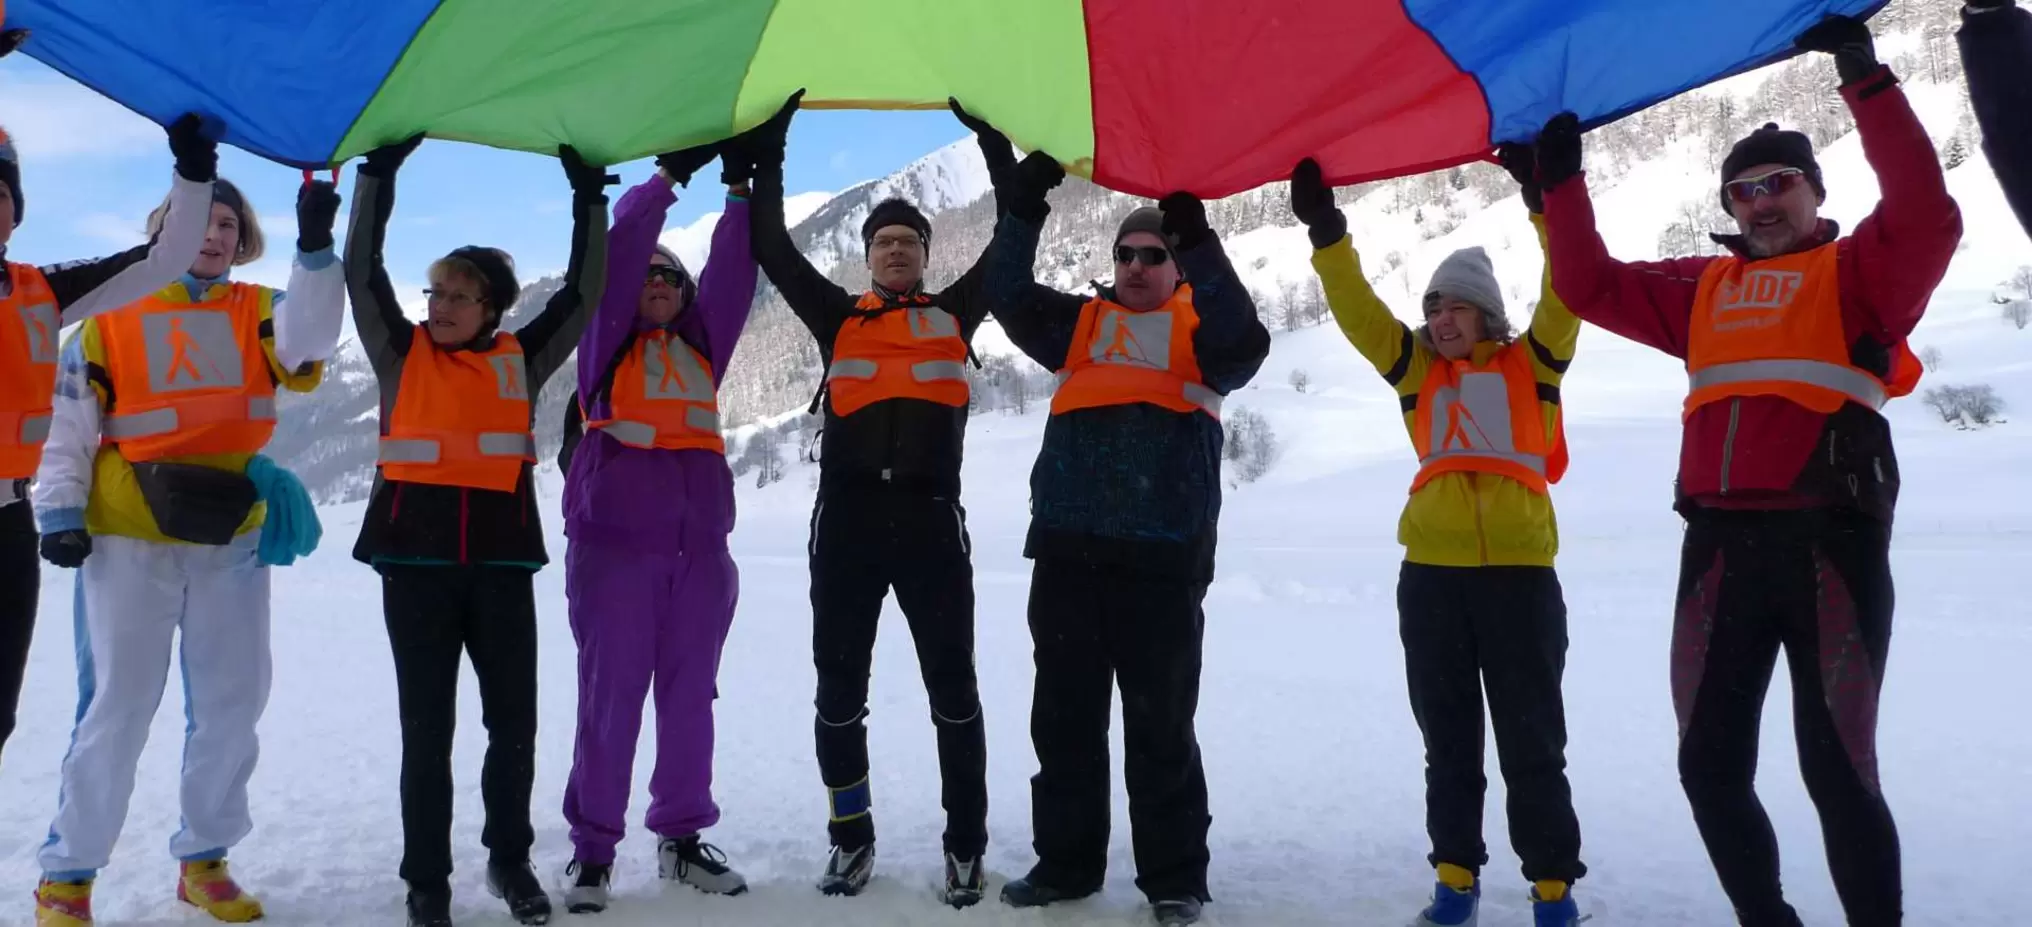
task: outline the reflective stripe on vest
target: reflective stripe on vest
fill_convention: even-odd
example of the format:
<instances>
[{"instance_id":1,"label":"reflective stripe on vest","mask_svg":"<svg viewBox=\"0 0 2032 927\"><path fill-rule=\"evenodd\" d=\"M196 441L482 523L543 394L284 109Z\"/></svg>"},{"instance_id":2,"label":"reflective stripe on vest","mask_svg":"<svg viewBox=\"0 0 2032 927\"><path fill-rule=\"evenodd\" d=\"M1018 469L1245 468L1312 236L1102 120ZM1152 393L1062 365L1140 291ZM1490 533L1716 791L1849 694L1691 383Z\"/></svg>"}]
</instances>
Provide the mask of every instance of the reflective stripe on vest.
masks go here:
<instances>
[{"instance_id":1,"label":"reflective stripe on vest","mask_svg":"<svg viewBox=\"0 0 2032 927\"><path fill-rule=\"evenodd\" d=\"M917 399L963 409L971 399L963 365L969 354L958 319L923 295L892 303L870 292L862 296L833 341L833 360L826 370L826 391L834 414L848 417L868 405L894 399Z\"/></svg>"},{"instance_id":2,"label":"reflective stripe on vest","mask_svg":"<svg viewBox=\"0 0 2032 927\"><path fill-rule=\"evenodd\" d=\"M873 380L879 371L877 363L871 360L849 359L851 360L836 360L828 370L828 379L860 379Z\"/></svg>"},{"instance_id":3,"label":"reflective stripe on vest","mask_svg":"<svg viewBox=\"0 0 2032 927\"><path fill-rule=\"evenodd\" d=\"M1881 410L1888 402L1889 396L1881 381L1870 375L1837 365L1817 361L1793 359L1741 361L1710 366L1689 375L1689 390L1696 390L1707 387L1750 382L1787 381L1834 390L1871 409Z\"/></svg>"},{"instance_id":4,"label":"reflective stripe on vest","mask_svg":"<svg viewBox=\"0 0 2032 927\"><path fill-rule=\"evenodd\" d=\"M643 448L655 447L660 435L659 430L651 423L621 420L603 423L595 428L612 436L623 444ZM717 434L720 429L720 416L709 409L694 406L685 411L685 425L692 430Z\"/></svg>"},{"instance_id":5,"label":"reflective stripe on vest","mask_svg":"<svg viewBox=\"0 0 2032 927\"><path fill-rule=\"evenodd\" d=\"M0 482L31 477L37 470L49 430L57 372L61 317L46 279L37 267L24 264L3 264L0 268L11 288L0 300Z\"/></svg>"},{"instance_id":6,"label":"reflective stripe on vest","mask_svg":"<svg viewBox=\"0 0 2032 927\"><path fill-rule=\"evenodd\" d=\"M19 443L26 445L38 445L46 442L50 433L53 418L49 415L32 415L21 418L18 437Z\"/></svg>"},{"instance_id":7,"label":"reflective stripe on vest","mask_svg":"<svg viewBox=\"0 0 2032 927\"><path fill-rule=\"evenodd\" d=\"M108 416L103 429L104 437L114 440L130 440L174 433L185 428L230 421L275 421L277 417L276 401L270 397L252 397L244 400L245 408L244 416L238 411L242 400L237 396L227 396L212 400L199 400L183 403L178 406L131 414Z\"/></svg>"},{"instance_id":8,"label":"reflective stripe on vest","mask_svg":"<svg viewBox=\"0 0 2032 927\"><path fill-rule=\"evenodd\" d=\"M435 464L442 458L442 445L440 441L429 439L405 439L383 438L379 444L379 463ZM475 441L478 454L485 457L522 458L536 456L536 446L533 436L523 433L501 432L480 433Z\"/></svg>"},{"instance_id":9,"label":"reflective stripe on vest","mask_svg":"<svg viewBox=\"0 0 2032 927\"><path fill-rule=\"evenodd\" d=\"M920 382L929 382L957 380L965 381L964 364L953 361L926 361L912 365L911 370L914 379Z\"/></svg>"},{"instance_id":10,"label":"reflective stripe on vest","mask_svg":"<svg viewBox=\"0 0 2032 927\"><path fill-rule=\"evenodd\" d=\"M1145 403L1182 413L1202 411L1219 420L1223 403L1220 394L1204 384L1194 351L1193 336L1199 325L1190 287L1182 286L1161 306L1140 313L1097 296L1083 305L1064 367L1054 373L1058 384L1050 406L1053 414L1113 405Z\"/></svg>"}]
</instances>

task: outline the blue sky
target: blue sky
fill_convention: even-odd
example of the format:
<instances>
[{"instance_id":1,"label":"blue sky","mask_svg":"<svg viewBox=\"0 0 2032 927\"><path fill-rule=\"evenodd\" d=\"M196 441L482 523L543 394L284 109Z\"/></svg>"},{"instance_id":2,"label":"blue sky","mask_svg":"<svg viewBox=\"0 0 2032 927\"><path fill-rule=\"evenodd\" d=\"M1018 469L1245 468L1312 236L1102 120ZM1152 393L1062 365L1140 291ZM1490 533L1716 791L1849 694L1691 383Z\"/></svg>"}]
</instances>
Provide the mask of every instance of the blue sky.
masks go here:
<instances>
[{"instance_id":1,"label":"blue sky","mask_svg":"<svg viewBox=\"0 0 2032 927\"><path fill-rule=\"evenodd\" d=\"M0 61L0 123L13 137L21 156L26 216L8 248L9 260L46 263L103 255L143 241L142 221L167 191L173 163L161 128L18 52ZM510 251L526 279L562 269L569 249L569 188L556 158L460 143L427 140L401 173L388 250L391 274L406 301L413 296L429 260L462 244L488 244ZM969 134L945 112L860 112L827 110L800 112L790 132L786 171L789 192L834 191L885 174ZM222 145L220 173L243 187L271 238L270 258L237 272L246 279L285 284L294 236L294 199L301 172ZM675 228L722 207L717 164L706 167L681 194L668 224ZM646 158L612 168L623 179L610 196L650 176L655 164ZM341 175L341 193L350 201L353 161ZM337 233L343 239L347 213L342 210Z\"/></svg>"}]
</instances>

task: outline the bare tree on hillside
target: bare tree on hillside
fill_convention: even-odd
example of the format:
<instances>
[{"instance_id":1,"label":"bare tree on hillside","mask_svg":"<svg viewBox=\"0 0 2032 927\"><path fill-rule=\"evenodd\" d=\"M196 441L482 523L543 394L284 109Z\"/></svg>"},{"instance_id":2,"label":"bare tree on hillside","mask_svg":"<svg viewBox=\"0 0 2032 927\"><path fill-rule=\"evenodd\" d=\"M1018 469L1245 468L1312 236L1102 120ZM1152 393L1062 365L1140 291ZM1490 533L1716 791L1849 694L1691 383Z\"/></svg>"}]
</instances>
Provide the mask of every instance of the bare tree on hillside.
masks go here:
<instances>
[{"instance_id":1,"label":"bare tree on hillside","mask_svg":"<svg viewBox=\"0 0 2032 927\"><path fill-rule=\"evenodd\" d=\"M1919 351L1918 356L1926 372L1938 372L1944 360L1943 352L1938 346L1930 345Z\"/></svg>"},{"instance_id":2,"label":"bare tree on hillside","mask_svg":"<svg viewBox=\"0 0 2032 927\"><path fill-rule=\"evenodd\" d=\"M2001 314L2004 320L2014 325L2017 329L2022 330L2032 323L2032 300L2019 299L2009 301L2003 305Z\"/></svg>"},{"instance_id":3,"label":"bare tree on hillside","mask_svg":"<svg viewBox=\"0 0 2032 927\"><path fill-rule=\"evenodd\" d=\"M2016 291L2022 299L2032 299L2032 265L2024 265L2014 271L2007 285Z\"/></svg>"}]
</instances>

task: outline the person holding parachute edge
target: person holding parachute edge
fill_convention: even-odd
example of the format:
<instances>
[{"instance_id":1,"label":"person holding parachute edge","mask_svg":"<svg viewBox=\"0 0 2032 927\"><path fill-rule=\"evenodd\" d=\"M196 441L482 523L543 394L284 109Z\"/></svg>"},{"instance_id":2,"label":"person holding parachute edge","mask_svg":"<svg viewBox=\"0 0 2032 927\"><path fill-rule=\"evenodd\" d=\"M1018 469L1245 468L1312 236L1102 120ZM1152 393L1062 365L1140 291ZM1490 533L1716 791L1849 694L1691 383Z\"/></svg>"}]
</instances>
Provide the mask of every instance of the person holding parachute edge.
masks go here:
<instances>
[{"instance_id":1,"label":"person holding parachute edge","mask_svg":"<svg viewBox=\"0 0 2032 927\"><path fill-rule=\"evenodd\" d=\"M870 670L882 602L893 587L915 644L937 734L943 805L946 811L944 901L958 908L978 903L983 883L981 860L987 842L986 738L974 666L974 600L971 545L960 500L960 473L970 394L962 365L973 356L968 341L987 314L980 260L941 293L927 292L923 279L932 248L930 223L916 207L895 197L876 204L861 228L871 286L858 296L833 283L796 250L783 219L785 135L804 91L797 92L773 117L729 143L744 150L756 168L752 225L755 260L818 342L827 370L813 410L824 406L825 420L809 547L814 657L817 673L815 736L820 773L828 792L832 851L819 885L826 894L857 896L872 875L875 841L865 723ZM991 174L1014 159L1007 141L949 102L958 117L976 132Z\"/></svg>"},{"instance_id":2,"label":"person holding parachute edge","mask_svg":"<svg viewBox=\"0 0 2032 927\"><path fill-rule=\"evenodd\" d=\"M266 707L271 679L269 566L286 565L315 548L320 531L308 495L294 476L260 453L276 429L276 390L314 391L337 344L344 304L343 270L334 253L332 231L341 198L331 182L306 182L298 194L296 252L287 291L231 280L231 270L260 260L266 245L255 212L237 187L217 174L216 146L194 115L170 128L180 177L209 188L208 227L184 277L115 311L86 319L63 348L52 427L33 489L45 560L80 570L77 611L80 710L62 772L58 809L38 857L45 876L36 893L38 927L70 927L91 922L91 891L123 828L137 768L172 660L182 669L187 719L179 793L182 824L168 845L181 864L176 898L222 921L243 922L263 916L262 903L233 879L225 857L253 830L247 787L259 757L257 725ZM148 236L160 244L188 234L191 193L181 186L149 216Z\"/></svg>"},{"instance_id":3,"label":"person holding parachute edge","mask_svg":"<svg viewBox=\"0 0 2032 927\"><path fill-rule=\"evenodd\" d=\"M2026 234L2032 235L2032 125L2025 117L2032 112L2032 13L2017 6L2014 0L1967 0L1961 12L1963 24L1956 35L1966 73L1970 103L1982 130L1984 152Z\"/></svg>"},{"instance_id":4,"label":"person holding parachute edge","mask_svg":"<svg viewBox=\"0 0 2032 927\"><path fill-rule=\"evenodd\" d=\"M1536 142L1553 287L1579 318L1685 361L1689 377L1674 506L1686 520L1670 667L1682 784L1720 882L1744 927L1799 927L1798 915L1782 896L1776 836L1753 787L1764 696L1781 648L1791 673L1802 777L1819 813L1834 883L1851 925L1900 924L1902 897L1899 839L1878 773L1875 724L1894 612L1889 540L1900 478L1885 404L1915 387L1921 369L1908 344L1962 237L1962 221L1932 144L1892 71L1877 61L1870 31L1859 19L1831 16L1797 36L1798 48L1831 55L1883 199L1849 236L1817 213L1826 193L1809 138L1768 124L1736 144L1724 161L1718 195L1742 234L1714 237L1730 254L1627 264L1611 257L1598 233L1584 173L1581 135L1572 112L1553 117Z\"/></svg>"},{"instance_id":5,"label":"person holding parachute edge","mask_svg":"<svg viewBox=\"0 0 2032 927\"><path fill-rule=\"evenodd\" d=\"M1270 338L1196 196L1181 191L1125 216L1112 243L1115 283L1090 296L1051 290L1035 281L1036 250L1050 209L1046 196L1066 175L1056 158L1040 150L994 176L1001 213L988 253L987 292L997 320L1020 350L1059 377L1031 481L1033 511L1023 553L1034 561L1028 609L1036 672L1030 730L1039 765L1032 782L1035 867L1003 887L1001 898L1014 907L1034 907L1085 897L1101 890L1108 856L1110 680L1120 681L1126 769L1138 886L1160 925L1192 924L1208 900L1208 790L1195 727L1201 675L1205 596L1212 580L1221 501L1222 397L1248 384L1270 351Z\"/></svg>"},{"instance_id":6,"label":"person holding parachute edge","mask_svg":"<svg viewBox=\"0 0 2032 927\"><path fill-rule=\"evenodd\" d=\"M562 145L557 153L573 192L574 227L565 283L539 314L511 334L498 329L520 294L511 256L498 249L468 244L431 263L428 316L421 324L406 319L388 278L383 253L399 168L424 139L420 134L372 150L356 173L356 196L347 245L348 282L359 341L379 383L380 446L377 475L352 555L379 573L398 692L402 752L400 788L406 906L413 927L445 927L451 923L452 748L461 655L470 656L478 683L488 741L480 784L485 809L486 885L522 924L547 923L552 905L529 860L535 837L531 817L537 725L537 634L534 574L548 562L533 480L533 401L573 352L605 282L606 186L619 180Z\"/></svg>"},{"instance_id":7,"label":"person holding parachute edge","mask_svg":"<svg viewBox=\"0 0 2032 927\"><path fill-rule=\"evenodd\" d=\"M656 754L646 825L656 836L659 875L716 894L742 894L747 882L700 833L720 818L712 793L716 673L738 599L738 570L726 546L735 521L734 489L721 434L717 392L753 302L758 274L750 253L747 194L752 169L737 145L713 144L662 155L655 174L620 198L609 233L605 294L576 352L580 393L572 403L587 424L566 464L567 595L579 662L578 721L572 769L563 802L575 852L567 870L567 911L582 913L605 910L616 844L622 839L644 699L653 691L656 705ZM655 241L676 193L717 154L728 193L707 264L696 283L677 256Z\"/></svg>"},{"instance_id":8,"label":"person holding parachute edge","mask_svg":"<svg viewBox=\"0 0 2032 927\"><path fill-rule=\"evenodd\" d=\"M204 243L213 170L201 155L216 145L201 134L199 121L194 115L172 124L169 142L178 159L162 233L153 241L101 259L40 266L5 261L8 243L26 217L19 156L12 139L0 128L0 384L0 510L0 757L13 730L40 598L40 542L29 492L51 424L61 329L77 322L136 301L172 283L195 262ZM0 58L25 38L19 29L0 36ZM80 537L69 534L57 559L69 564L83 549L69 545ZM192 178L180 172L186 168L203 174Z\"/></svg>"},{"instance_id":9,"label":"person holding parachute edge","mask_svg":"<svg viewBox=\"0 0 2032 927\"><path fill-rule=\"evenodd\" d=\"M1501 287L1481 247L1458 250L1440 262L1423 296L1424 325L1414 330L1394 316L1368 284L1342 214L1315 161L1307 158L1291 175L1291 209L1310 231L1314 267L1342 332L1398 394L1420 464L1399 522L1399 539L1406 547L1397 593L1412 711L1425 743L1427 824L1437 876L1432 903L1415 920L1416 927L1458 927L1475 923L1481 894L1480 869L1489 860L1480 827L1485 800L1483 691L1508 792L1509 832L1523 866L1538 927L1573 927L1580 916L1570 888L1586 871L1565 763L1566 725L1561 683L1567 643L1565 599L1554 566L1559 541L1550 490L1565 471L1566 451L1559 388L1576 350L1580 324L1551 288L1549 270L1529 328L1517 339L1505 317ZM1500 158L1517 179L1543 245L1544 221L1531 148L1506 144Z\"/></svg>"}]
</instances>

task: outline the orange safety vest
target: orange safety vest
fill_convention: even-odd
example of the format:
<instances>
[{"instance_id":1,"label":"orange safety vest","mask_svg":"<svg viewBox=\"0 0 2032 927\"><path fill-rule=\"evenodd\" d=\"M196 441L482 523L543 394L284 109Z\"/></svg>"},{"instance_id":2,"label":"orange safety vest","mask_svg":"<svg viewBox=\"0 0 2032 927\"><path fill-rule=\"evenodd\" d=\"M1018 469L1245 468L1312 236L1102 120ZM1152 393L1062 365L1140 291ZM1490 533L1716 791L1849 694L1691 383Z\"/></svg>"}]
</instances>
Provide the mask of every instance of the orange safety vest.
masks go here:
<instances>
[{"instance_id":1,"label":"orange safety vest","mask_svg":"<svg viewBox=\"0 0 2032 927\"><path fill-rule=\"evenodd\" d=\"M675 450L700 449L725 454L713 371L707 359L682 339L662 330L651 334L638 334L616 369L607 400L608 416L596 419L587 416L587 428L604 431L622 443L635 448Z\"/></svg>"},{"instance_id":2,"label":"orange safety vest","mask_svg":"<svg viewBox=\"0 0 2032 927\"><path fill-rule=\"evenodd\" d=\"M1135 311L1098 296L1088 301L1082 309L1064 366L1056 372L1058 383L1050 408L1053 415L1087 408L1145 402L1178 412L1202 411L1220 420L1222 397L1204 384L1192 341L1199 324L1190 286L1180 286L1162 306L1148 311Z\"/></svg>"},{"instance_id":3,"label":"orange safety vest","mask_svg":"<svg viewBox=\"0 0 2032 927\"><path fill-rule=\"evenodd\" d=\"M1906 341L1895 346L1889 380L1854 364L1843 323L1835 242L1806 252L1756 261L1726 256L1711 263L1701 277L1690 327L1687 360L1690 390L1683 406L1683 418L1702 405L1733 397L1765 395L1783 397L1818 413L1831 414L1851 400L1878 412L1890 399L1911 393L1923 369Z\"/></svg>"},{"instance_id":4,"label":"orange safety vest","mask_svg":"<svg viewBox=\"0 0 2032 927\"><path fill-rule=\"evenodd\" d=\"M845 417L875 402L901 398L920 399L947 406L966 407L970 394L963 367L969 353L957 319L922 294L899 304L887 303L872 291L864 294L836 337L825 383L835 414Z\"/></svg>"},{"instance_id":5,"label":"orange safety vest","mask_svg":"<svg viewBox=\"0 0 2032 927\"><path fill-rule=\"evenodd\" d=\"M254 284L213 285L204 302L167 298L162 293L182 292L182 283L95 320L104 350L112 404L104 421L101 441L113 445L129 463L186 455L252 454L267 445L276 425L275 382L261 338L263 310L271 305L272 291Z\"/></svg>"},{"instance_id":6,"label":"orange safety vest","mask_svg":"<svg viewBox=\"0 0 2032 927\"><path fill-rule=\"evenodd\" d=\"M1419 392L1413 424L1413 441L1421 463L1410 490L1415 493L1437 475L1449 472L1482 472L1508 477L1541 494L1563 477L1568 461L1562 416L1555 412L1554 429L1549 436L1542 416L1537 381L1525 349L1515 343L1498 352L1487 367L1478 367L1466 360L1451 361L1435 356Z\"/></svg>"},{"instance_id":7,"label":"orange safety vest","mask_svg":"<svg viewBox=\"0 0 2032 927\"><path fill-rule=\"evenodd\" d=\"M0 480L27 479L35 474L51 425L61 322L55 297L42 273L33 265L7 264L4 269L11 283L11 292L0 300Z\"/></svg>"},{"instance_id":8,"label":"orange safety vest","mask_svg":"<svg viewBox=\"0 0 2032 927\"><path fill-rule=\"evenodd\" d=\"M496 333L491 347L483 351L444 351L432 343L424 324L415 325L393 411L384 423L378 460L384 479L508 492L517 488L523 464L536 461L524 352L513 334Z\"/></svg>"}]
</instances>

